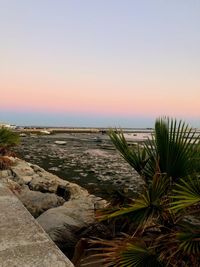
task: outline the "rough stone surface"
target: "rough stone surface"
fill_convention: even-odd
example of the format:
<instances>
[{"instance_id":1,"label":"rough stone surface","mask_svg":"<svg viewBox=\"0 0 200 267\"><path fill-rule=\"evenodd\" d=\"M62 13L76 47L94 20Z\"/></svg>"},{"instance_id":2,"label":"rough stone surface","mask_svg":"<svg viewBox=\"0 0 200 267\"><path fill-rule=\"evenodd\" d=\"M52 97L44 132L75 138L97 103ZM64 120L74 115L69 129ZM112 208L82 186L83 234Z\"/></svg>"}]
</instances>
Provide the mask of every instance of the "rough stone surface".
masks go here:
<instances>
[{"instance_id":1,"label":"rough stone surface","mask_svg":"<svg viewBox=\"0 0 200 267\"><path fill-rule=\"evenodd\" d=\"M0 267L70 267L74 266L55 245L44 231L25 208L17 198L4 185L0 181Z\"/></svg>"},{"instance_id":2,"label":"rough stone surface","mask_svg":"<svg viewBox=\"0 0 200 267\"><path fill-rule=\"evenodd\" d=\"M67 248L74 247L74 246L78 240L79 236L77 234L82 228L86 228L95 221L94 214L94 207L96 202L101 207L106 206L106 201L100 200L95 202L95 197L91 195L82 196L82 197L72 199L64 203L64 205L60 207L50 209L45 212L37 218L38 222L49 235L56 244L63 249Z\"/></svg>"},{"instance_id":3,"label":"rough stone surface","mask_svg":"<svg viewBox=\"0 0 200 267\"><path fill-rule=\"evenodd\" d=\"M32 191L27 187L25 188L20 190L19 194L17 195L18 197L31 214L35 217L37 217L45 211L51 208L61 206L66 201L61 197L60 197L53 193L43 193L36 191Z\"/></svg>"},{"instance_id":4,"label":"rough stone surface","mask_svg":"<svg viewBox=\"0 0 200 267\"><path fill-rule=\"evenodd\" d=\"M2 170L0 173L0 178L5 178L11 176L12 174L10 170Z\"/></svg>"},{"instance_id":5,"label":"rough stone surface","mask_svg":"<svg viewBox=\"0 0 200 267\"><path fill-rule=\"evenodd\" d=\"M30 183L29 182L29 187L33 190L39 191L46 192L56 193L58 186L58 184L54 178L53 180L50 174L49 176L40 174L41 175L34 175Z\"/></svg>"},{"instance_id":6,"label":"rough stone surface","mask_svg":"<svg viewBox=\"0 0 200 267\"><path fill-rule=\"evenodd\" d=\"M45 230L47 232L51 235L58 229L63 228L61 227L65 228L69 226L70 228L74 226L80 228L81 228L85 226L90 223L94 222L94 210L91 205L85 202L77 201L79 200L73 200L75 201L70 201L66 202L63 206L55 208L50 209L38 217L37 220L42 226Z\"/></svg>"},{"instance_id":7,"label":"rough stone surface","mask_svg":"<svg viewBox=\"0 0 200 267\"><path fill-rule=\"evenodd\" d=\"M18 163L19 159L16 158L14 161L14 164L13 164L11 169L13 174L16 178L16 180L19 179L23 179L23 177L25 177L34 175L34 170L29 166L30 165L26 163L28 162L22 161L21 161L19 165ZM26 177L25 180L27 179Z\"/></svg>"}]
</instances>

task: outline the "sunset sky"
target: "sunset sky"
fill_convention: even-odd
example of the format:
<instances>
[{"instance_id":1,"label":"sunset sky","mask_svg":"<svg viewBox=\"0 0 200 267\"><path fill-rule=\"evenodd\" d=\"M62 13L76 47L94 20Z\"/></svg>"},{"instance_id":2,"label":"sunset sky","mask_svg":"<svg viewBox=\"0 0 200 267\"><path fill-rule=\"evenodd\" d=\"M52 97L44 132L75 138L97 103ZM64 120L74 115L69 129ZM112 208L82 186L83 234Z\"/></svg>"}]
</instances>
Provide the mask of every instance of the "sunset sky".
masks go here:
<instances>
[{"instance_id":1,"label":"sunset sky","mask_svg":"<svg viewBox=\"0 0 200 267\"><path fill-rule=\"evenodd\" d=\"M57 0L0 0L0 122L7 122L19 125L92 126L151 127L155 117L166 115L182 118L196 127L200 127L200 0L194 0Z\"/></svg>"}]
</instances>

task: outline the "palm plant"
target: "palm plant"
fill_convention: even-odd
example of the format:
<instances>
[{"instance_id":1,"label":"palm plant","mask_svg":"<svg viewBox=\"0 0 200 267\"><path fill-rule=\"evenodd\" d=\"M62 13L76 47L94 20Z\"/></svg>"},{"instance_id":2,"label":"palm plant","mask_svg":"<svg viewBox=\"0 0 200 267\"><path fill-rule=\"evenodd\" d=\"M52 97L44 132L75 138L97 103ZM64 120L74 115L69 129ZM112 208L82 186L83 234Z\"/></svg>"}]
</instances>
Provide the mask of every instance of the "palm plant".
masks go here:
<instances>
[{"instance_id":1,"label":"palm plant","mask_svg":"<svg viewBox=\"0 0 200 267\"><path fill-rule=\"evenodd\" d=\"M142 145L138 144L137 148L129 146L122 132L119 132L111 130L109 135L114 145L124 158L138 173L144 181L144 187L142 192L138 194L137 198L133 200L132 204L114 211L107 212L100 216L100 220L115 220L118 218L131 221L131 227L128 233L125 237L118 237L111 240L92 240L91 243L99 248L93 249L101 251L104 266L143 267L170 266L168 267L188 266L200 267L200 222L198 216L200 209L200 136L191 128L183 122L167 118L159 118L155 124L155 130L152 140L144 141ZM91 256L99 258L99 252Z\"/></svg>"},{"instance_id":2,"label":"palm plant","mask_svg":"<svg viewBox=\"0 0 200 267\"><path fill-rule=\"evenodd\" d=\"M151 180L156 172L165 173L173 179L177 179L193 173L199 170L199 145L200 147L199 138L199 134L197 137L195 131L183 122L167 118L161 118L155 121L155 132L152 136L152 140L148 140L143 142L142 146L138 144L137 149L129 146L122 132L118 132L111 130L109 135L114 145L124 158L145 180L145 183L149 178Z\"/></svg>"}]
</instances>

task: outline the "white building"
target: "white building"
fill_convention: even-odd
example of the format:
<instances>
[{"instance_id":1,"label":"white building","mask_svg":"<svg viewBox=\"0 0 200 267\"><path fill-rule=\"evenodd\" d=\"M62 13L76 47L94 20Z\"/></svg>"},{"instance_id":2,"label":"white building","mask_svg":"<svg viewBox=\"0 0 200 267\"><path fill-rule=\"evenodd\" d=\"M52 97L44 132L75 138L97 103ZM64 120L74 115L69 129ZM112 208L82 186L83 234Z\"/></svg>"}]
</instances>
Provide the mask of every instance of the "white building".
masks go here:
<instances>
[{"instance_id":1,"label":"white building","mask_svg":"<svg viewBox=\"0 0 200 267\"><path fill-rule=\"evenodd\" d=\"M16 129L16 125L9 124L5 123L0 123L0 128L5 128L12 129Z\"/></svg>"}]
</instances>

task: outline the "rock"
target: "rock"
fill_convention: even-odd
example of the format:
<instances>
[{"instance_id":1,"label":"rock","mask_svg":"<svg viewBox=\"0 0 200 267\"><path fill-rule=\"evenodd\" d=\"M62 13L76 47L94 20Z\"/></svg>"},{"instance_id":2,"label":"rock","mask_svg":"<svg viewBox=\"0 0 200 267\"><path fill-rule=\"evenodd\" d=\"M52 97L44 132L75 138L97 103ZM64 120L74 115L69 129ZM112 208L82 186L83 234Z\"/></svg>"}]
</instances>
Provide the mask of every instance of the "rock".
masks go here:
<instances>
[{"instance_id":1,"label":"rock","mask_svg":"<svg viewBox=\"0 0 200 267\"><path fill-rule=\"evenodd\" d=\"M12 167L11 165L11 170L16 178L16 179L18 178L22 178L23 180L23 176L30 176L34 175L34 170L29 166L30 165L26 163L28 162L21 160L17 159L16 158L15 163Z\"/></svg>"},{"instance_id":2,"label":"rock","mask_svg":"<svg viewBox=\"0 0 200 267\"><path fill-rule=\"evenodd\" d=\"M47 170L51 171L60 171L60 168L56 167L52 167Z\"/></svg>"},{"instance_id":3,"label":"rock","mask_svg":"<svg viewBox=\"0 0 200 267\"><path fill-rule=\"evenodd\" d=\"M41 130L40 133L42 134L46 134L47 135L51 134L51 132L46 130Z\"/></svg>"},{"instance_id":4,"label":"rock","mask_svg":"<svg viewBox=\"0 0 200 267\"><path fill-rule=\"evenodd\" d=\"M5 178L11 176L12 174L10 170L1 170L0 173L0 178Z\"/></svg>"},{"instance_id":5,"label":"rock","mask_svg":"<svg viewBox=\"0 0 200 267\"><path fill-rule=\"evenodd\" d=\"M80 199L76 199L72 201L68 201L64 203L63 207L67 209L68 211L68 215L72 218L76 220L83 225L80 226L83 226L92 223L94 220L94 202L92 199L88 198L82 198Z\"/></svg>"},{"instance_id":6,"label":"rock","mask_svg":"<svg viewBox=\"0 0 200 267\"><path fill-rule=\"evenodd\" d=\"M85 177L89 174L85 173L81 173L79 174L83 177Z\"/></svg>"},{"instance_id":7,"label":"rock","mask_svg":"<svg viewBox=\"0 0 200 267\"><path fill-rule=\"evenodd\" d=\"M74 183L71 183L65 180L61 179L55 175L48 172L36 165L30 164L22 160L17 159L15 165L16 166L11 166L11 171L13 175L13 180L17 181L20 185L25 185L27 184L31 190L35 191L39 191L45 193L54 193L65 198L67 200L68 200L70 195L70 199L74 199L81 198L86 196L90 196L87 190Z\"/></svg>"},{"instance_id":8,"label":"rock","mask_svg":"<svg viewBox=\"0 0 200 267\"><path fill-rule=\"evenodd\" d=\"M34 176L29 184L29 188L32 190L43 192L57 193L58 184L56 180L55 179L51 179L51 174L47 175L36 175Z\"/></svg>"},{"instance_id":9,"label":"rock","mask_svg":"<svg viewBox=\"0 0 200 267\"><path fill-rule=\"evenodd\" d=\"M73 197L68 201L63 204L63 206L55 208L50 209L45 212L37 218L38 223L42 226L45 231L49 234L52 239L62 250L66 252L69 257L74 253L70 254L73 250L75 245L79 238L79 233L82 228L86 229L89 225L95 221L94 210L97 205L104 208L107 202L103 200L92 195L89 195L87 191L84 190L82 191L77 190L79 193L77 196L75 193L75 188L77 189L78 187L73 186L74 192L71 192Z\"/></svg>"},{"instance_id":10,"label":"rock","mask_svg":"<svg viewBox=\"0 0 200 267\"><path fill-rule=\"evenodd\" d=\"M70 200L81 199L89 196L89 194L87 190L74 183L71 183L66 181L66 183L64 187L68 189L70 193Z\"/></svg>"},{"instance_id":11,"label":"rock","mask_svg":"<svg viewBox=\"0 0 200 267\"><path fill-rule=\"evenodd\" d=\"M85 151L84 154L87 154L93 156L106 158L109 157L109 153L105 151L98 149L89 149Z\"/></svg>"},{"instance_id":12,"label":"rock","mask_svg":"<svg viewBox=\"0 0 200 267\"><path fill-rule=\"evenodd\" d=\"M94 222L94 211L91 207L86 204L84 199L82 200L80 199L79 201L75 200L66 202L63 206L55 208L50 209L45 212L37 218L38 222L49 235L54 242L59 246L59 248L66 252L68 257L71 257L73 254L73 249L79 238L77 232L81 229L87 227L89 223Z\"/></svg>"},{"instance_id":13,"label":"rock","mask_svg":"<svg viewBox=\"0 0 200 267\"><path fill-rule=\"evenodd\" d=\"M106 201L96 197L92 195L88 195L90 196L81 197L77 199L70 200L64 203L62 207L59 207L54 209L50 209L42 214L38 219L38 222L42 224L42 225L47 231L48 232L55 229L63 224L71 224L65 216L68 216L73 219L73 221L77 227L82 227L94 222L94 207L98 206L98 208L100 208L104 207L107 203ZM62 224L60 220L61 219L58 219L59 223L58 223L51 218L55 216L55 215L59 215L57 216L63 219Z\"/></svg>"},{"instance_id":14,"label":"rock","mask_svg":"<svg viewBox=\"0 0 200 267\"><path fill-rule=\"evenodd\" d=\"M23 176L23 180L25 184L29 184L31 181L33 177L31 176Z\"/></svg>"},{"instance_id":15,"label":"rock","mask_svg":"<svg viewBox=\"0 0 200 267\"><path fill-rule=\"evenodd\" d=\"M90 209L89 216L85 216L85 209L84 211L79 208L75 205L71 204L72 205L66 206L64 205L60 207L50 209L45 212L37 218L37 220L44 229L52 238L55 242L57 239L57 230L61 230L65 232L67 228L71 230L73 228L79 229L87 225L87 222L92 221L91 216L93 219L93 213ZM70 236L75 234L70 232ZM70 237L69 240L70 242Z\"/></svg>"},{"instance_id":16,"label":"rock","mask_svg":"<svg viewBox=\"0 0 200 267\"><path fill-rule=\"evenodd\" d=\"M19 136L21 137L25 137L28 136L24 133L20 133Z\"/></svg>"},{"instance_id":17,"label":"rock","mask_svg":"<svg viewBox=\"0 0 200 267\"><path fill-rule=\"evenodd\" d=\"M62 206L61 207L50 209L45 212L37 218L38 223L39 223L61 250L66 253L68 257L72 257L74 247L78 240L76 233L79 229L81 229L83 225L86 226L82 221L73 218L66 207Z\"/></svg>"},{"instance_id":18,"label":"rock","mask_svg":"<svg viewBox=\"0 0 200 267\"><path fill-rule=\"evenodd\" d=\"M56 141L53 143L60 145L64 145L68 142L64 141Z\"/></svg>"},{"instance_id":19,"label":"rock","mask_svg":"<svg viewBox=\"0 0 200 267\"><path fill-rule=\"evenodd\" d=\"M48 172L36 165L28 164L27 162L17 159L15 166L11 167L11 174L13 174L13 180L20 184L18 190L14 190L22 202L34 217L40 216L37 219L44 229L59 246L70 247L73 243L73 247L78 238L76 233L82 228L85 227L94 222L94 209L103 207L108 203L93 195L89 194L87 190L74 183L71 183L56 176Z\"/></svg>"},{"instance_id":20,"label":"rock","mask_svg":"<svg viewBox=\"0 0 200 267\"><path fill-rule=\"evenodd\" d=\"M37 165L33 164L30 165L30 167L35 171L33 172L39 173L37 172L42 172L45 170L43 169Z\"/></svg>"},{"instance_id":21,"label":"rock","mask_svg":"<svg viewBox=\"0 0 200 267\"><path fill-rule=\"evenodd\" d=\"M4 178L3 177L1 181L15 194L16 194L20 193L21 189L21 186L16 182L11 179L13 177L7 176L9 177Z\"/></svg>"},{"instance_id":22,"label":"rock","mask_svg":"<svg viewBox=\"0 0 200 267\"><path fill-rule=\"evenodd\" d=\"M23 157L28 160L29 159L31 159L31 155L27 155Z\"/></svg>"},{"instance_id":23,"label":"rock","mask_svg":"<svg viewBox=\"0 0 200 267\"><path fill-rule=\"evenodd\" d=\"M28 210L34 217L37 217L45 211L51 208L61 206L66 201L61 197L57 196L56 194L50 193L43 193L35 191L31 191L28 187L26 187L22 189L21 190L17 196Z\"/></svg>"}]
</instances>

